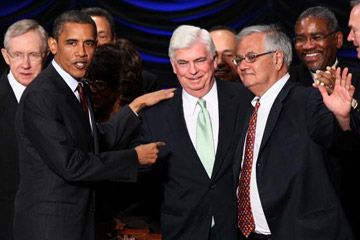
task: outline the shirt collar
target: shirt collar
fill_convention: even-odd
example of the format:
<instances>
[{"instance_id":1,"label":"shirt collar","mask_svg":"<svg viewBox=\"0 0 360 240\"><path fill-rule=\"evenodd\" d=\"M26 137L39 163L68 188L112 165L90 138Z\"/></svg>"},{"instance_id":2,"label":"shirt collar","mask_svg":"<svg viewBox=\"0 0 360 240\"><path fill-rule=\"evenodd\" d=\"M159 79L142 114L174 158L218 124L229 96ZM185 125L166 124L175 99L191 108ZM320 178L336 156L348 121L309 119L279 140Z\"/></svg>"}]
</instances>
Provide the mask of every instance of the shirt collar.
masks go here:
<instances>
[{"instance_id":1,"label":"shirt collar","mask_svg":"<svg viewBox=\"0 0 360 240\"><path fill-rule=\"evenodd\" d=\"M11 71L10 70L7 76L9 83L13 91L18 102L20 102L20 99L26 87L17 81Z\"/></svg>"},{"instance_id":2,"label":"shirt collar","mask_svg":"<svg viewBox=\"0 0 360 240\"><path fill-rule=\"evenodd\" d=\"M52 64L55 69L63 79L73 92L75 92L78 85L78 81L74 78L68 73L53 59L52 62Z\"/></svg>"},{"instance_id":3,"label":"shirt collar","mask_svg":"<svg viewBox=\"0 0 360 240\"><path fill-rule=\"evenodd\" d=\"M182 94L183 102L184 108L185 111L187 111L187 114L194 114L197 106L197 102L199 98L193 96L188 93L183 89ZM208 93L201 98L206 101L207 105L208 106L214 104L216 104L217 94L217 85L215 80L214 83L212 87Z\"/></svg>"},{"instance_id":4,"label":"shirt collar","mask_svg":"<svg viewBox=\"0 0 360 240\"><path fill-rule=\"evenodd\" d=\"M260 105L264 104L262 103L273 102L278 95L281 90L290 77L289 73L286 73L286 74L272 85L261 97L257 96L253 97L255 98L251 101L251 103L254 107L258 98L259 99L260 97Z\"/></svg>"}]
</instances>

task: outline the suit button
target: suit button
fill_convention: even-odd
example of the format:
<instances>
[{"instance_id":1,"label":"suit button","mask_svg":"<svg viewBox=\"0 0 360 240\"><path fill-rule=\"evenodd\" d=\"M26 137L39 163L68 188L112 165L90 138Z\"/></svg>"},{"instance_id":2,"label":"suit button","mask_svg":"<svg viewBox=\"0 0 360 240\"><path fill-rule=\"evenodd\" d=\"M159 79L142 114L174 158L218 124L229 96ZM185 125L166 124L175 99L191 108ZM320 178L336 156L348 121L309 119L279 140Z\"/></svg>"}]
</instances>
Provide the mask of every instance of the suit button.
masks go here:
<instances>
[{"instance_id":1,"label":"suit button","mask_svg":"<svg viewBox=\"0 0 360 240\"><path fill-rule=\"evenodd\" d=\"M212 184L212 186L211 184L209 188L211 189L215 189L216 188L216 184Z\"/></svg>"}]
</instances>

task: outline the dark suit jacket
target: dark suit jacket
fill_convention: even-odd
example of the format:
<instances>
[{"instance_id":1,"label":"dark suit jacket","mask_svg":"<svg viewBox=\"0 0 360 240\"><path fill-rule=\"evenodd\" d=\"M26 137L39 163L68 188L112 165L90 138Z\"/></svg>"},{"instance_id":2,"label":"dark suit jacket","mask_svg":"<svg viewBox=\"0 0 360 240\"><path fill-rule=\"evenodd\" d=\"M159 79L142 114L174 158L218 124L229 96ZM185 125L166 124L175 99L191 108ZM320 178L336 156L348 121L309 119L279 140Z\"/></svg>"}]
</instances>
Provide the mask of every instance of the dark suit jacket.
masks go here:
<instances>
[{"instance_id":1,"label":"dark suit jacket","mask_svg":"<svg viewBox=\"0 0 360 240\"><path fill-rule=\"evenodd\" d=\"M156 75L153 73L146 70L143 70L142 73L142 81L143 89L145 93L149 93L154 91L159 90L159 84L157 75Z\"/></svg>"},{"instance_id":2,"label":"dark suit jacket","mask_svg":"<svg viewBox=\"0 0 360 240\"><path fill-rule=\"evenodd\" d=\"M316 89L299 86L292 81L288 81L275 100L269 114L265 128L259 152L256 168L257 184L261 202L273 239L280 240L303 240L354 239L343 211L339 200L329 176L326 165L325 151L341 132L332 114L323 104L320 94ZM248 122L242 129L241 143L236 154L236 159L241 159ZM235 161L235 176L239 174L241 161Z\"/></svg>"},{"instance_id":3,"label":"dark suit jacket","mask_svg":"<svg viewBox=\"0 0 360 240\"><path fill-rule=\"evenodd\" d=\"M209 178L198 156L189 136L184 117L182 105L182 90L178 88L174 98L147 109L143 117L143 136L149 141L158 140L164 141L166 145L160 152L160 158L157 166L163 178L164 190L164 199L161 211L161 227L164 240L185 239L208 240L212 219L214 215L216 233L223 239L231 240L237 238L236 215L236 198L232 170L232 164L235 145L238 141L240 136L239 126L242 122L243 105L249 102L250 93L239 84L222 81L217 81L218 87L219 121L219 131L217 151L212 176Z\"/></svg>"},{"instance_id":4,"label":"dark suit jacket","mask_svg":"<svg viewBox=\"0 0 360 240\"><path fill-rule=\"evenodd\" d=\"M290 76L292 81L298 82L302 85L304 86L311 87L313 83L313 80L311 75L310 72L305 64L301 63L299 65L293 66L289 69ZM353 74L352 80L352 84L356 87L357 90L355 96L356 100L359 97L358 90L360 86L360 74L359 69L354 66L353 63L348 62L343 59L339 58L338 59L338 64L337 66L343 69L343 68L348 67L350 72Z\"/></svg>"},{"instance_id":5,"label":"dark suit jacket","mask_svg":"<svg viewBox=\"0 0 360 240\"><path fill-rule=\"evenodd\" d=\"M329 158L328 165L332 180L341 199L343 206L348 217L354 233L357 238L360 238L360 198L354 196L353 187L354 180L357 178L360 166L358 159L360 155L360 140L358 136L355 136L350 133L345 135L335 143L327 152ZM313 80L310 73L305 64L300 64L293 67L290 70L291 79L305 86L312 86ZM356 88L354 97L360 104L360 74L359 69L355 67L352 63L346 62L345 60L338 58L338 66L342 68L348 67L353 76L352 79L352 83Z\"/></svg>"},{"instance_id":6,"label":"dark suit jacket","mask_svg":"<svg viewBox=\"0 0 360 240\"><path fill-rule=\"evenodd\" d=\"M19 178L18 167L18 151L15 130L15 117L18 104L14 93L8 81L7 73L0 78L0 240L8 240L13 239L13 228L14 206L15 195L17 190Z\"/></svg>"},{"instance_id":7,"label":"dark suit jacket","mask_svg":"<svg viewBox=\"0 0 360 240\"><path fill-rule=\"evenodd\" d=\"M99 140L100 148L106 144L107 149L126 142L139 123L138 119L129 107L124 107L108 124L95 126L92 134L88 119L82 111L81 106L74 94L51 64L26 88L20 102L16 119L16 128L19 147L19 166L21 179L15 205L15 220L14 231L16 240L26 239L79 240L89 240L94 239L94 199L93 182L102 180L135 181L137 174L137 155L134 149L94 154Z\"/></svg>"}]
</instances>

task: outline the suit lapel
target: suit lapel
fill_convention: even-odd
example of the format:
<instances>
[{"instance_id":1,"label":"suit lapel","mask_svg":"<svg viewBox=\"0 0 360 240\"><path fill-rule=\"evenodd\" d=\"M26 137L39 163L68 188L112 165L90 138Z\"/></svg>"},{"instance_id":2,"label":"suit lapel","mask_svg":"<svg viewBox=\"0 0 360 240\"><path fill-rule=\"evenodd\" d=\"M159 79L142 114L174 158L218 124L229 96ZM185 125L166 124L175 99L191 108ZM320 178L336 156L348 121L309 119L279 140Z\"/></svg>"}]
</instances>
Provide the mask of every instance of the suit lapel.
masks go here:
<instances>
[{"instance_id":1,"label":"suit lapel","mask_svg":"<svg viewBox=\"0 0 360 240\"><path fill-rule=\"evenodd\" d=\"M238 118L239 114L239 106L238 102L234 100L235 97L234 92L227 91L229 90L223 86L223 82L217 80L217 87L219 115L219 126L218 143L212 175L212 179L215 179L224 164L224 160L227 159L225 156L227 154L230 147L233 142L233 136L238 134L233 131L240 131L240 121Z\"/></svg>"},{"instance_id":2,"label":"suit lapel","mask_svg":"<svg viewBox=\"0 0 360 240\"><path fill-rule=\"evenodd\" d=\"M77 115L77 120L78 118L80 122L81 120L81 125L84 126L83 131L84 129L84 134L88 134L91 135L91 129L89 121L86 115L84 114L78 99L77 99L75 95L63 79L51 64L50 63L46 70L46 74L47 74L54 84L57 91L59 95L62 99L59 99L60 102L67 102L71 108L73 112Z\"/></svg>"},{"instance_id":3,"label":"suit lapel","mask_svg":"<svg viewBox=\"0 0 360 240\"><path fill-rule=\"evenodd\" d=\"M266 145L277 122L277 120L281 112L283 105L283 101L286 97L294 85L295 84L291 81L287 81L287 82L276 98L271 108L267 121L259 151L259 156Z\"/></svg>"},{"instance_id":4,"label":"suit lapel","mask_svg":"<svg viewBox=\"0 0 360 240\"><path fill-rule=\"evenodd\" d=\"M90 119L92 126L93 143L94 147L94 151L97 155L100 151L100 149L98 141L98 134L97 130L95 117L94 112L93 102L91 93L89 85L87 81L84 81L84 86L85 94L87 102L87 106L89 107Z\"/></svg>"},{"instance_id":5,"label":"suit lapel","mask_svg":"<svg viewBox=\"0 0 360 240\"><path fill-rule=\"evenodd\" d=\"M8 119L7 122L14 122L15 120L16 111L18 106L18 103L15 95L13 90L10 85L10 84L6 75L4 75L0 80L0 114L1 114L0 118L7 119Z\"/></svg>"}]
</instances>

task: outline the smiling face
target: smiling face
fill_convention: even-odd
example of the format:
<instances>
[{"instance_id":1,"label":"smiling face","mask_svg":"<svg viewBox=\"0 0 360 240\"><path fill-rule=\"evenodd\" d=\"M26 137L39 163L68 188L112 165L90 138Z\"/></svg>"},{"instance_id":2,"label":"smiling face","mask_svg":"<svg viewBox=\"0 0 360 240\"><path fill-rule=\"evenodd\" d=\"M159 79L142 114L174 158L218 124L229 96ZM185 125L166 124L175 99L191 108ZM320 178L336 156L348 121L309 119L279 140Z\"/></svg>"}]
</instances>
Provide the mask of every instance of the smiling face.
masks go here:
<instances>
[{"instance_id":1,"label":"smiling face","mask_svg":"<svg viewBox=\"0 0 360 240\"><path fill-rule=\"evenodd\" d=\"M16 81L25 86L31 83L31 82L41 71L43 66L44 60L47 54L43 52L44 44L39 32L35 31L30 31L16 37L11 38L8 43L8 49L2 49L2 54L7 64L9 65L11 73L12 73Z\"/></svg>"},{"instance_id":2,"label":"smiling face","mask_svg":"<svg viewBox=\"0 0 360 240\"><path fill-rule=\"evenodd\" d=\"M54 56L55 61L68 73L73 77L77 79L82 78L85 74L88 66L91 63L96 45L96 34L95 29L92 24L69 23L65 23L61 32L58 39L50 38L49 41L49 46L50 50Z\"/></svg>"},{"instance_id":3,"label":"smiling face","mask_svg":"<svg viewBox=\"0 0 360 240\"><path fill-rule=\"evenodd\" d=\"M335 62L337 49L341 47L343 40L343 36L341 32L334 32L329 29L328 24L326 20L322 18L311 17L307 17L296 23L295 29L295 39L299 37L306 39L304 42L298 42L295 40L294 46L297 54L299 58L309 69L313 71L326 69L326 66L332 66ZM318 40L317 36L322 36Z\"/></svg>"},{"instance_id":4,"label":"smiling face","mask_svg":"<svg viewBox=\"0 0 360 240\"><path fill-rule=\"evenodd\" d=\"M184 90L191 95L198 98L202 97L207 94L210 90L214 82L214 72L216 64L214 59L206 48L204 43L197 41L191 47L183 49L179 49L175 51L174 55L171 60L172 65L174 73L176 74L179 81Z\"/></svg>"}]
</instances>

